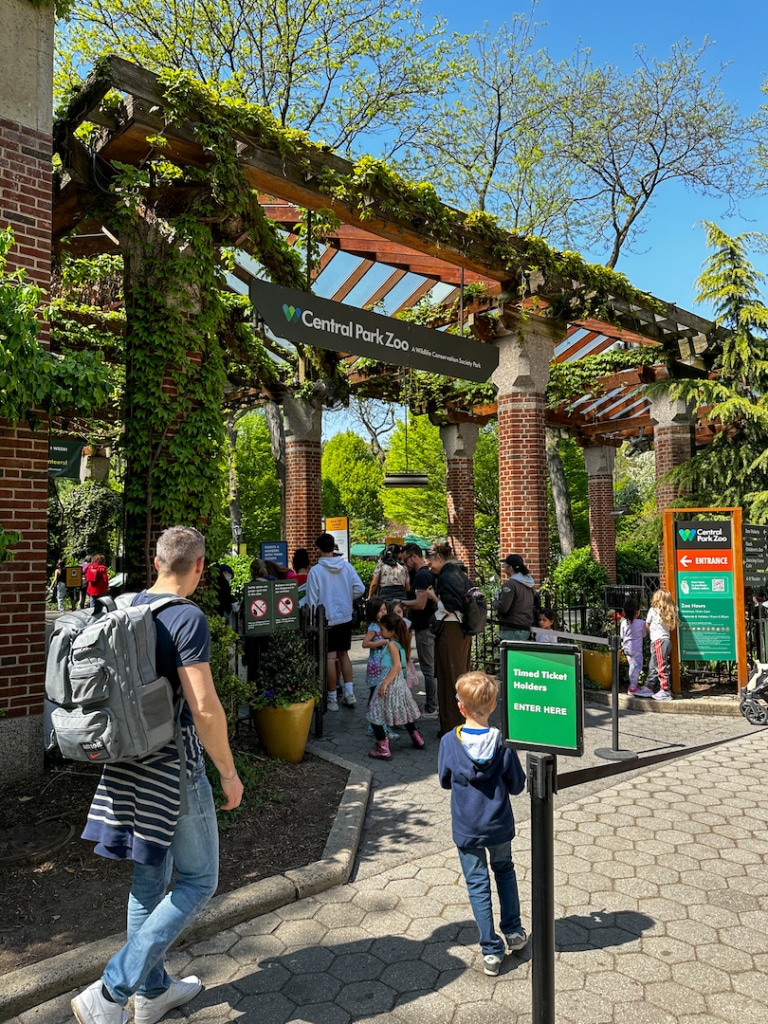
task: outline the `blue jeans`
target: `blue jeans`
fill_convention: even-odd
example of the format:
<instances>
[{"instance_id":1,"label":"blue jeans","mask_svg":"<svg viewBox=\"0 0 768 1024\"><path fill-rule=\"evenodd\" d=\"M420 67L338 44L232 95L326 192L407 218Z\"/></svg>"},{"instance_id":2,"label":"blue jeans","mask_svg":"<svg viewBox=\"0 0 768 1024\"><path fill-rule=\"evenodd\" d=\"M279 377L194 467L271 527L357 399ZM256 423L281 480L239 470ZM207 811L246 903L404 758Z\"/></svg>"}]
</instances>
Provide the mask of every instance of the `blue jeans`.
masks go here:
<instances>
[{"instance_id":1,"label":"blue jeans","mask_svg":"<svg viewBox=\"0 0 768 1024\"><path fill-rule=\"evenodd\" d=\"M519 641L527 641L531 639L531 633L530 629L520 629L511 627L499 626L499 632L500 640Z\"/></svg>"},{"instance_id":2,"label":"blue jeans","mask_svg":"<svg viewBox=\"0 0 768 1024\"><path fill-rule=\"evenodd\" d=\"M187 781L188 812L180 817L171 846L163 861L157 865L135 864L127 918L127 943L109 960L103 975L103 983L117 1003L125 1006L131 994L138 992L149 998L156 998L168 989L171 981L164 964L165 953L214 893L218 882L219 840L214 801L204 766L199 764ZM174 866L177 874L173 888L166 892Z\"/></svg>"},{"instance_id":3,"label":"blue jeans","mask_svg":"<svg viewBox=\"0 0 768 1024\"><path fill-rule=\"evenodd\" d=\"M490 882L486 851L490 859L491 868L494 874L501 911L500 926L503 935L511 934L521 926L520 908L517 881L511 854L511 843L507 841L493 846L483 847L458 847L458 853L462 869L467 885L470 903L480 934L480 943L483 955L503 955L506 948L504 940L494 930Z\"/></svg>"}]
</instances>

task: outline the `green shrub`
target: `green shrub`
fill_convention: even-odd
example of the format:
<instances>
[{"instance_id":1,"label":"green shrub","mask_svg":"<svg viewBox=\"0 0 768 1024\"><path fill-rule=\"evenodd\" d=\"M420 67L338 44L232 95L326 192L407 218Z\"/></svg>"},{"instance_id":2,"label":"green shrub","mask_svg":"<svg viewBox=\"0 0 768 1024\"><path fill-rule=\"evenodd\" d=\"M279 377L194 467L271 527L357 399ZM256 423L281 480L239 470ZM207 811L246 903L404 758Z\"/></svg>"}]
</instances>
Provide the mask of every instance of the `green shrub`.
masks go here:
<instances>
[{"instance_id":1,"label":"green shrub","mask_svg":"<svg viewBox=\"0 0 768 1024\"><path fill-rule=\"evenodd\" d=\"M631 540L616 545L616 580L620 585L634 582L635 575L643 573L655 573L659 571L658 548L654 543L636 540Z\"/></svg>"},{"instance_id":2,"label":"green shrub","mask_svg":"<svg viewBox=\"0 0 768 1024\"><path fill-rule=\"evenodd\" d=\"M588 604L603 604L605 586L609 583L606 569L593 559L589 545L577 549L561 560L552 572L550 581L559 593L565 594L582 591Z\"/></svg>"},{"instance_id":3,"label":"green shrub","mask_svg":"<svg viewBox=\"0 0 768 1024\"><path fill-rule=\"evenodd\" d=\"M351 563L358 573L362 581L366 588L366 594L371 583L377 562L371 560L353 557L351 557Z\"/></svg>"},{"instance_id":4,"label":"green shrub","mask_svg":"<svg viewBox=\"0 0 768 1024\"><path fill-rule=\"evenodd\" d=\"M234 734L240 706L247 703L250 690L248 684L240 680L233 670L237 635L233 632L220 615L210 614L208 620L211 636L210 666L217 693L225 710L230 736Z\"/></svg>"}]
</instances>

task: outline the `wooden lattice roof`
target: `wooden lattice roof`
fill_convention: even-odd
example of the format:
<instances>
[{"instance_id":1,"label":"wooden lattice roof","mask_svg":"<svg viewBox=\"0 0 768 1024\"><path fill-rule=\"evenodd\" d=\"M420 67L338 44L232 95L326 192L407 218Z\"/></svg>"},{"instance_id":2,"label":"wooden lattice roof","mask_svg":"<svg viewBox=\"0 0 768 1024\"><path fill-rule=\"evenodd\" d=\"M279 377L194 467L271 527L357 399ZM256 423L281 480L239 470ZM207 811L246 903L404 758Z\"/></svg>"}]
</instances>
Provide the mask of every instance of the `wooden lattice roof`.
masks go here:
<instances>
[{"instance_id":1,"label":"wooden lattice roof","mask_svg":"<svg viewBox=\"0 0 768 1024\"><path fill-rule=\"evenodd\" d=\"M311 273L314 293L360 307L376 306L389 314L400 313L426 298L449 305L459 299L464 285L480 285L483 289L482 309L511 295L545 308L572 292L593 287L593 282L540 273L523 237L508 235L510 251L517 254L514 266L500 266L493 244L460 212L444 207L457 226L450 238L435 239L428 223L386 212L373 193L369 207L363 212L353 203L330 197L320 186L323 166L350 175L353 165L332 153L294 143L293 152L279 154L257 137L240 132L233 139L240 166L267 216L282 228L290 242L300 244L296 230L304 211L331 210L341 223L330 235ZM117 240L106 230L96 214L100 195L112 179L115 163L141 166L159 145L176 163L204 169L210 158L196 135L193 115L179 126L166 123L164 92L156 76L121 59L109 57L54 127L54 147L62 162L63 172L53 211L54 246L67 239L68 250L77 256L120 249ZM600 394L584 396L550 413L549 422L580 435L587 442L598 437L613 444L651 424L643 385L669 374L671 366L686 376L693 361L722 340L723 332L717 325L673 305L628 289L617 295L608 291L600 296L611 320L569 319L566 339L555 351L555 361L565 362L617 348L630 349L655 344L662 346L664 365L626 370L601 383ZM245 291L251 275L260 273L253 253L248 257L249 239L229 225L232 235L223 239L246 253L237 262L231 286ZM150 197L160 213L171 214L189 204L189 187L179 188L158 186ZM101 128L87 148L74 133L86 121ZM112 88L121 94L122 104L105 109L103 99ZM482 419L493 411L463 413ZM711 435L704 424L702 440Z\"/></svg>"}]
</instances>

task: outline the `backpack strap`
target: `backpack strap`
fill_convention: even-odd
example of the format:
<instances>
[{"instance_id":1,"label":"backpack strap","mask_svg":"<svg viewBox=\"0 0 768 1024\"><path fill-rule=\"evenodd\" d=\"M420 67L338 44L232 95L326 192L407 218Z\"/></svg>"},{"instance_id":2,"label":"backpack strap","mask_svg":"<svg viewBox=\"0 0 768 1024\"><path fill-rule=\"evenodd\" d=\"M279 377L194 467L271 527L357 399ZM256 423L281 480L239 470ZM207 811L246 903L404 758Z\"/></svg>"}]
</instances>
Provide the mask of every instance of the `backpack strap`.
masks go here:
<instances>
[{"instance_id":1,"label":"backpack strap","mask_svg":"<svg viewBox=\"0 0 768 1024\"><path fill-rule=\"evenodd\" d=\"M185 701L183 690L180 688L174 711L174 735L180 767L179 786L180 807L179 811L180 815L186 814L189 808L186 763L186 754L181 723L181 716ZM189 599L175 595L166 595L145 603L150 608L153 618L164 608L179 604L195 604ZM138 593L122 594L118 599L118 603L122 606L134 606L134 601Z\"/></svg>"}]
</instances>

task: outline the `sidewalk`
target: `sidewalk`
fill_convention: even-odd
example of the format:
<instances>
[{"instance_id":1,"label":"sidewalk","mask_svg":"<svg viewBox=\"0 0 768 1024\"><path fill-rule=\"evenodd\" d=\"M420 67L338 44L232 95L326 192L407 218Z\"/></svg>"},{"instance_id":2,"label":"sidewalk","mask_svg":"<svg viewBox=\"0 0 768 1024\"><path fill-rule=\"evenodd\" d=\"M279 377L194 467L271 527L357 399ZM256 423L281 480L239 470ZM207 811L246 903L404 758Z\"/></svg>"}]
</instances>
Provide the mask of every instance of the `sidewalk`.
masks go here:
<instances>
[{"instance_id":1,"label":"sidewalk","mask_svg":"<svg viewBox=\"0 0 768 1024\"><path fill-rule=\"evenodd\" d=\"M739 719L681 714L676 706L672 714L622 711L620 744L643 755L737 736L734 742L647 769L569 789L556 798L555 826L556 910L556 1021L565 1024L768 1024L768 797L764 784L768 734ZM325 718L325 737L314 746L372 770L375 780L355 870L350 882L273 911L173 953L173 973L200 973L207 989L185 1009L192 1024L231 1020L249 1024L351 1024L358 1021L458 1024L525 1024L532 1018L529 952L508 957L497 979L485 976L457 856L451 841L448 796L436 782L437 722L424 723L425 751L412 750L404 730L389 764L366 758L372 740L365 735L364 659L357 643L355 652L358 706ZM513 845L526 924L530 919L530 866L529 799L524 794L514 801L519 834ZM588 706L585 758L559 758L561 773L600 762L593 749L610 746L610 709ZM13 1018L14 1024L55 1024L72 1020L68 993Z\"/></svg>"}]
</instances>

